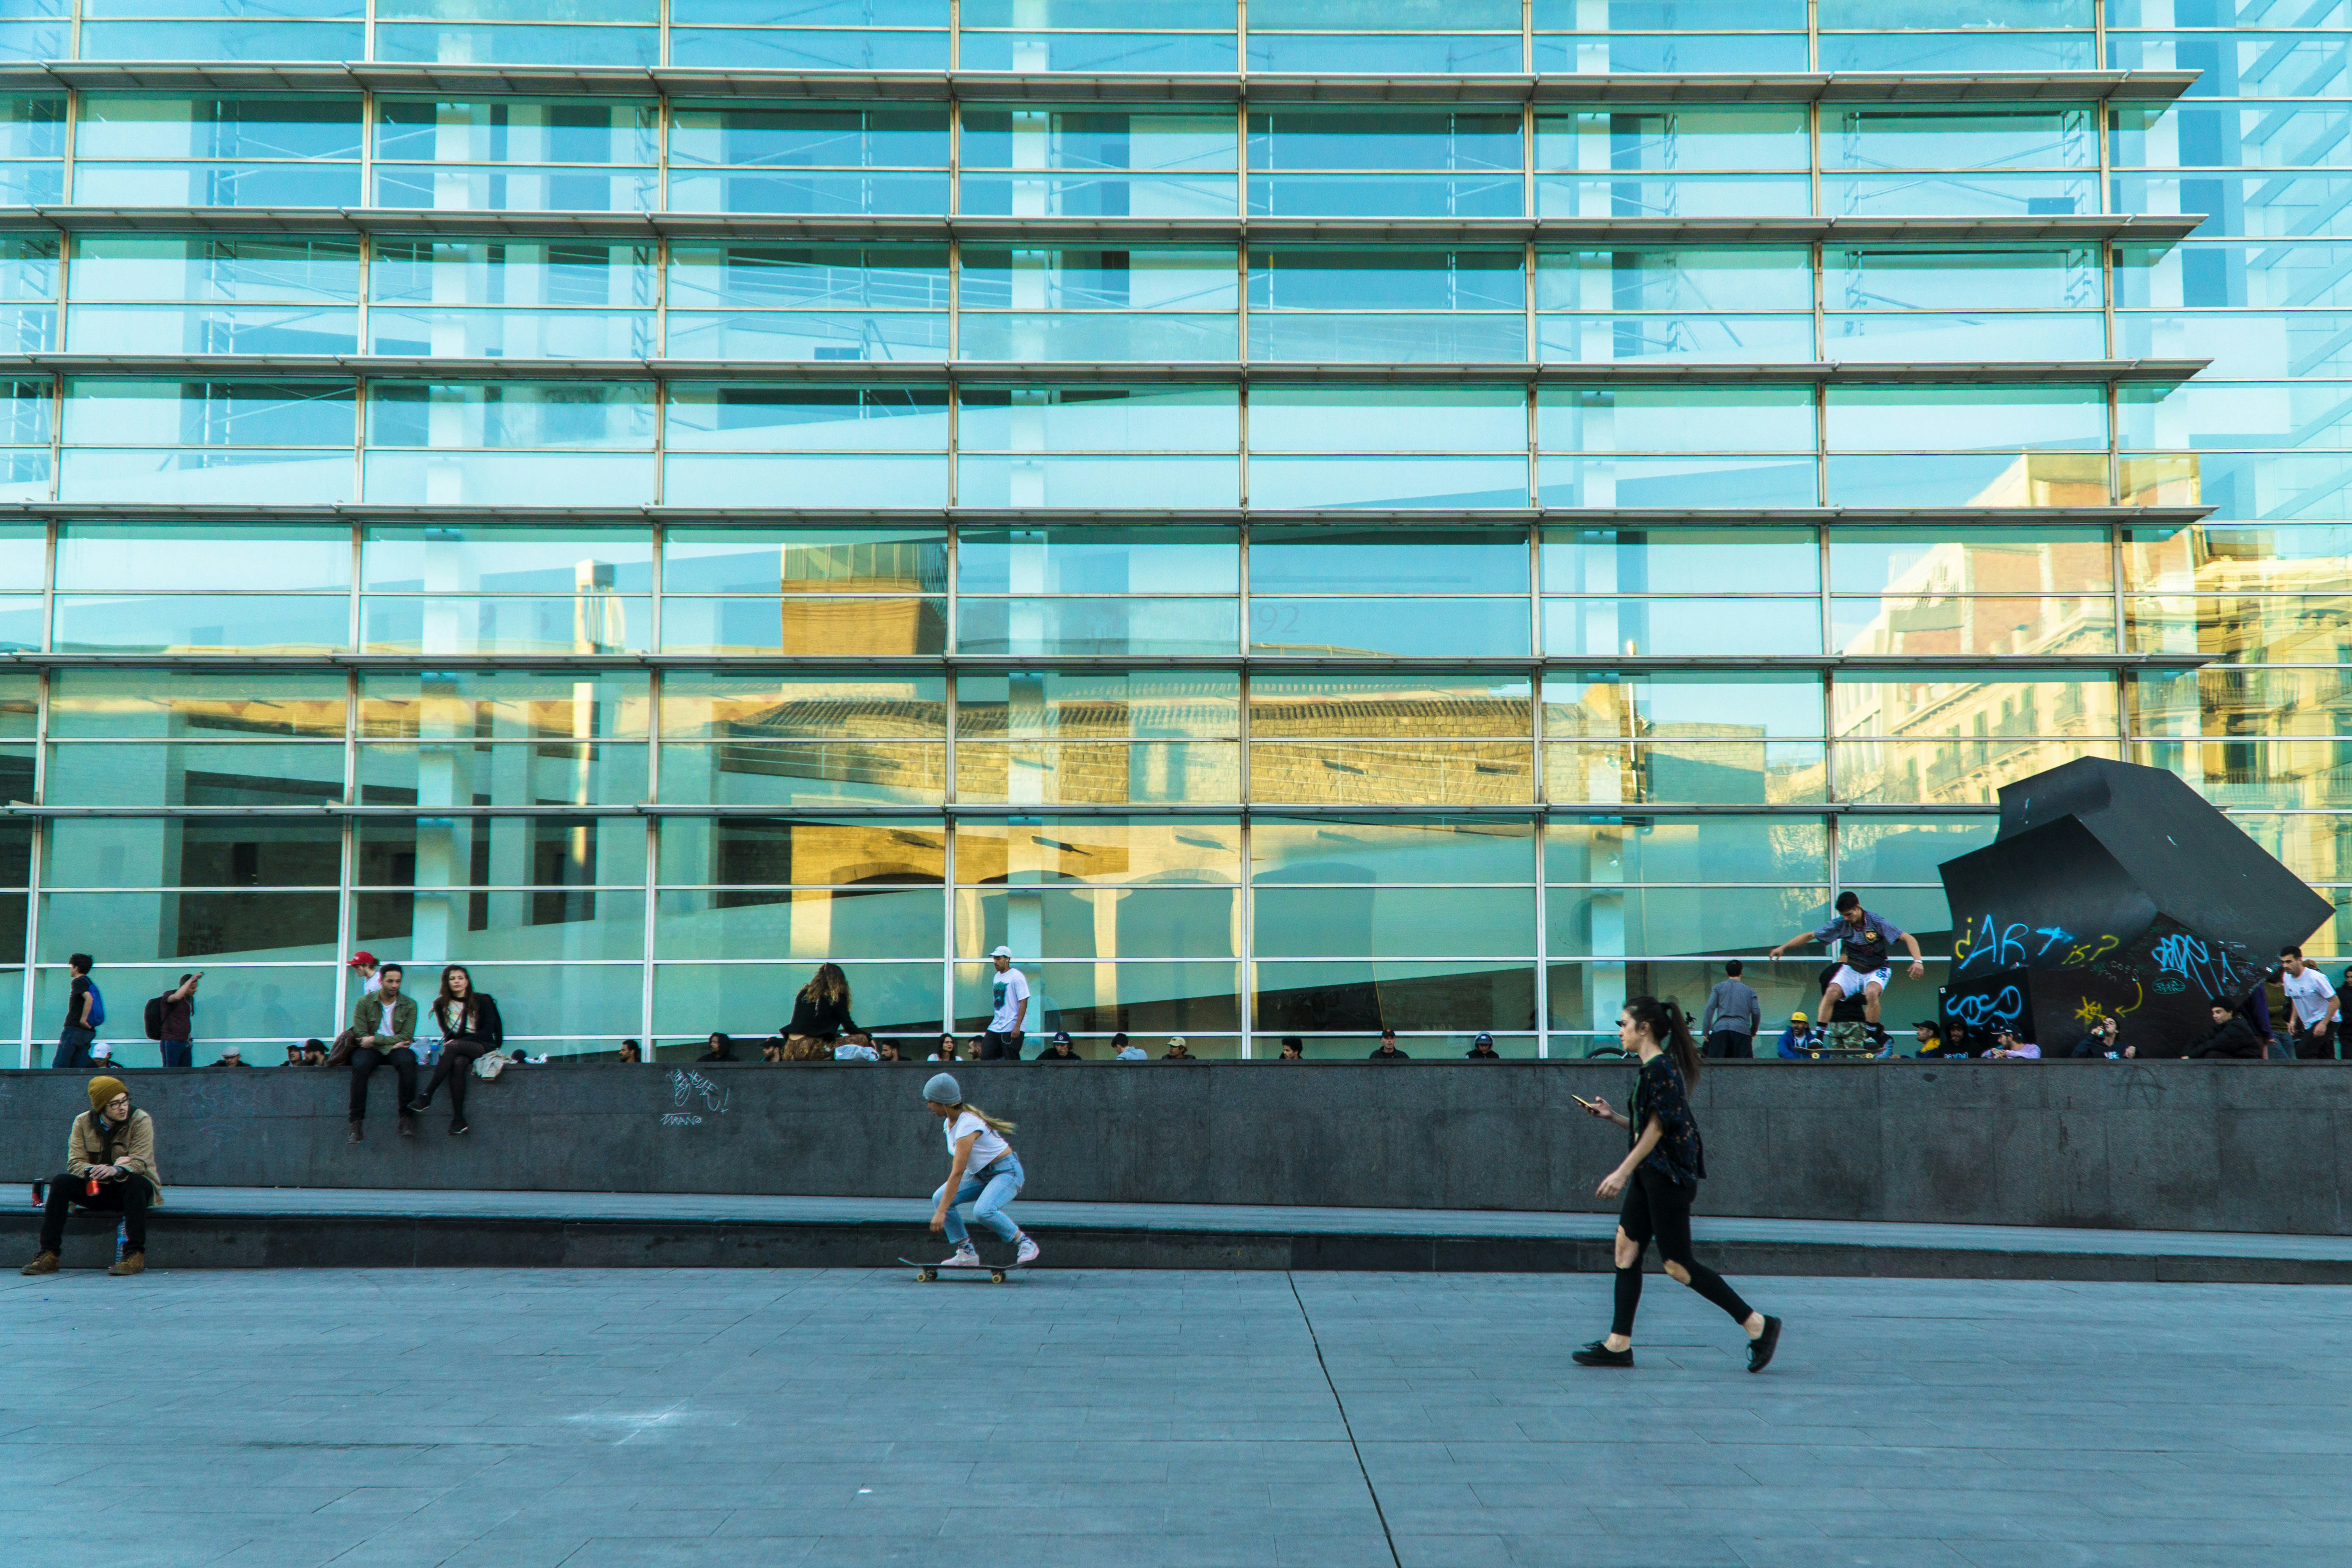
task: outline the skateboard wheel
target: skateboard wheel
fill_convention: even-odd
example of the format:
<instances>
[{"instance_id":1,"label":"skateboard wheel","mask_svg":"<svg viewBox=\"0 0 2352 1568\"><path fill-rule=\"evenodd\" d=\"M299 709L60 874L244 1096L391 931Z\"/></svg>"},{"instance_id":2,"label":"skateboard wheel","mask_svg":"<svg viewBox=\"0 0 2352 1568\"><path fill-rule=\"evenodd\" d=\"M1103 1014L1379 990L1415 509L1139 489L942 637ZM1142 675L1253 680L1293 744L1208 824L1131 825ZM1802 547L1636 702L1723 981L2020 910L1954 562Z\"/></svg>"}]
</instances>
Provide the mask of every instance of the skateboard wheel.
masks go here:
<instances>
[{"instance_id":1,"label":"skateboard wheel","mask_svg":"<svg viewBox=\"0 0 2352 1568\"><path fill-rule=\"evenodd\" d=\"M935 1282L937 1277L936 1270L927 1268L919 1272L918 1278L919 1282Z\"/></svg>"},{"instance_id":2,"label":"skateboard wheel","mask_svg":"<svg viewBox=\"0 0 2352 1568\"><path fill-rule=\"evenodd\" d=\"M1003 1269L992 1269L991 1274L992 1281L1000 1284L1004 1282L1006 1276Z\"/></svg>"}]
</instances>

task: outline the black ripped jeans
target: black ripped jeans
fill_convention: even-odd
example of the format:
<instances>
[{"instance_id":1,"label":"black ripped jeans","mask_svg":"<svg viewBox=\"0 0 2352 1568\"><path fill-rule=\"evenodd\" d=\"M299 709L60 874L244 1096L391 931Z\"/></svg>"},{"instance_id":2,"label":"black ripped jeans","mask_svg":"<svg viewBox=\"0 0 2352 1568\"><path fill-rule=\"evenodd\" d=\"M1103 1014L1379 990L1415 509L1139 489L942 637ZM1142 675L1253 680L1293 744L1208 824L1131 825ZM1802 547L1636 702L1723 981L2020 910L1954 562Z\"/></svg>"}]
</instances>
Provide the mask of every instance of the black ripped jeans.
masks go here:
<instances>
[{"instance_id":1,"label":"black ripped jeans","mask_svg":"<svg viewBox=\"0 0 2352 1568\"><path fill-rule=\"evenodd\" d=\"M427 1099L439 1092L445 1083L448 1086L453 1120L463 1121L466 1091L475 1060L497 1048L491 1041L466 1037L456 1037L446 1039L438 1060L425 1092Z\"/></svg>"},{"instance_id":2,"label":"black ripped jeans","mask_svg":"<svg viewBox=\"0 0 2352 1568\"><path fill-rule=\"evenodd\" d=\"M415 1097L417 1062L413 1051L404 1045L383 1052L363 1043L352 1052L348 1117L354 1121L363 1120L366 1110L368 1080L379 1065L389 1065L395 1072L398 1089L397 1108L404 1112L406 1105Z\"/></svg>"},{"instance_id":3,"label":"black ripped jeans","mask_svg":"<svg viewBox=\"0 0 2352 1568\"><path fill-rule=\"evenodd\" d=\"M1696 1262L1691 1250L1690 1211L1696 1190L1645 1164L1636 1170L1625 1191L1619 1227L1638 1249L1631 1267L1616 1268L1613 1334L1631 1336L1642 1289L1642 1253L1654 1237L1663 1260L1679 1266L1687 1275L1690 1288L1744 1325L1753 1310L1715 1271Z\"/></svg>"}]
</instances>

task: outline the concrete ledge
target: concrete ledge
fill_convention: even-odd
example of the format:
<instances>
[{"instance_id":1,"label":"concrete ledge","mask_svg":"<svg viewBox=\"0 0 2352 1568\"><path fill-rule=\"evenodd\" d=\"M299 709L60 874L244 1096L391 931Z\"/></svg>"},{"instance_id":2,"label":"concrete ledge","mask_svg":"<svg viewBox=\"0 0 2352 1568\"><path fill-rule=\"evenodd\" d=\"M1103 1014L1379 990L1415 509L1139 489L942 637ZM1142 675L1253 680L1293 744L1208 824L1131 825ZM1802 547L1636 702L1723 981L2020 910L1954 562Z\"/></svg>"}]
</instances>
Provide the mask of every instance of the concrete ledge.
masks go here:
<instances>
[{"instance_id":1,"label":"concrete ledge","mask_svg":"<svg viewBox=\"0 0 2352 1568\"><path fill-rule=\"evenodd\" d=\"M937 1257L944 1243L926 1230L927 1202L901 1200L647 1198L642 1195L378 1193L244 1190L186 1193L151 1217L150 1258L156 1268L894 1268L894 1258ZM1048 1247L1045 1268L1074 1268L1607 1274L1612 1267L1608 1217L1559 1215L1024 1203L1020 1215ZM1727 1275L2352 1284L2352 1240L2312 1237L1706 1219L1694 1226L1701 1256ZM79 1216L69 1224L65 1265L100 1269L112 1260L113 1222L102 1216ZM30 1257L38 1216L22 1209L0 1215L0 1232ZM1007 1251L990 1241L982 1249L992 1259Z\"/></svg>"},{"instance_id":2,"label":"concrete ledge","mask_svg":"<svg viewBox=\"0 0 2352 1568\"><path fill-rule=\"evenodd\" d=\"M2148 1062L1709 1064L1695 1097L1707 1144L1703 1214L1763 1218L2318 1235L2352 1235L2352 1067L2332 1063ZM394 1136L390 1076L377 1074L368 1142L344 1142L345 1073L318 1069L152 1070L129 1074L135 1100L156 1115L164 1177L177 1185L891 1197L931 1192L945 1167L938 1124L919 1108L924 1065L672 1068L588 1064L523 1068L472 1088L470 1138L448 1139L436 1113L415 1140ZM1571 1061L1041 1066L970 1063L957 1069L971 1098L1015 1121L1032 1201L1604 1213L1593 1184L1622 1155L1626 1134L1581 1112L1571 1095L1627 1100L1633 1071L1622 1064ZM0 1072L0 1180L54 1174L72 1117L87 1107L83 1073Z\"/></svg>"}]
</instances>

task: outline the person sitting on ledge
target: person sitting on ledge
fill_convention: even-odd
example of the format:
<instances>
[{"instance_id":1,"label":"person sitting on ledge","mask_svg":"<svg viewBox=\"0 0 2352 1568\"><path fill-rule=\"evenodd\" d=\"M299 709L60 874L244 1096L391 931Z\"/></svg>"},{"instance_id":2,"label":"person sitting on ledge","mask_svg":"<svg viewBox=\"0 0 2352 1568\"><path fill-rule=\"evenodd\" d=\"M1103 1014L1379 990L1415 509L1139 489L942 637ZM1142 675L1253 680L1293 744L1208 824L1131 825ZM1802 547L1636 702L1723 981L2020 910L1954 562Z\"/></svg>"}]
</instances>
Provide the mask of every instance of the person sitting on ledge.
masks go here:
<instances>
[{"instance_id":1,"label":"person sitting on ledge","mask_svg":"<svg viewBox=\"0 0 2352 1568\"><path fill-rule=\"evenodd\" d=\"M1036 1059L1041 1062L1077 1062L1085 1059L1076 1049L1071 1037L1066 1030L1056 1031L1047 1047Z\"/></svg>"},{"instance_id":2,"label":"person sitting on ledge","mask_svg":"<svg viewBox=\"0 0 2352 1568\"><path fill-rule=\"evenodd\" d=\"M1167 1042L1167 1048L1160 1059L1168 1061L1196 1061L1200 1059L1191 1054L1185 1038L1181 1036L1171 1036Z\"/></svg>"},{"instance_id":3,"label":"person sitting on ledge","mask_svg":"<svg viewBox=\"0 0 2352 1568\"><path fill-rule=\"evenodd\" d=\"M942 1034L933 1053L925 1058L929 1061L951 1062L959 1059L955 1037L950 1034Z\"/></svg>"},{"instance_id":4,"label":"person sitting on ledge","mask_svg":"<svg viewBox=\"0 0 2352 1568\"><path fill-rule=\"evenodd\" d=\"M243 1068L247 1066L242 1059L240 1047L233 1044L222 1047L220 1056L213 1065L215 1068Z\"/></svg>"},{"instance_id":5,"label":"person sitting on ledge","mask_svg":"<svg viewBox=\"0 0 2352 1568\"><path fill-rule=\"evenodd\" d=\"M1985 1059L2040 1059L2042 1054L2038 1045L2022 1040L2013 1028L2001 1027L1995 1030L1994 1047L1984 1053Z\"/></svg>"},{"instance_id":6,"label":"person sitting on ledge","mask_svg":"<svg viewBox=\"0 0 2352 1568\"><path fill-rule=\"evenodd\" d=\"M2242 1014L2237 1012L2225 998L2209 998L2209 1012L2213 1026L2184 1053L2189 1059L2220 1058L2259 1060L2263 1057L2263 1044L2253 1025Z\"/></svg>"},{"instance_id":7,"label":"person sitting on ledge","mask_svg":"<svg viewBox=\"0 0 2352 1568\"><path fill-rule=\"evenodd\" d=\"M1483 1032L1476 1036L1471 1049L1465 1053L1465 1059L1476 1061L1490 1061L1502 1059L1495 1047L1492 1034Z\"/></svg>"},{"instance_id":8,"label":"person sitting on ledge","mask_svg":"<svg viewBox=\"0 0 2352 1568\"><path fill-rule=\"evenodd\" d=\"M1303 1038L1299 1037L1282 1037L1279 1043L1280 1047L1278 1059L1287 1061L1303 1060Z\"/></svg>"},{"instance_id":9,"label":"person sitting on ledge","mask_svg":"<svg viewBox=\"0 0 2352 1568\"><path fill-rule=\"evenodd\" d=\"M642 1063L644 1058L640 1041L635 1038L627 1038L623 1041L618 1053L618 1060L624 1063Z\"/></svg>"},{"instance_id":10,"label":"person sitting on ledge","mask_svg":"<svg viewBox=\"0 0 2352 1568\"><path fill-rule=\"evenodd\" d=\"M1395 1031L1391 1028L1383 1028L1381 1033L1379 1045L1369 1056L1369 1059L1385 1061L1410 1060L1410 1055L1398 1048Z\"/></svg>"},{"instance_id":11,"label":"person sitting on ledge","mask_svg":"<svg viewBox=\"0 0 2352 1568\"><path fill-rule=\"evenodd\" d=\"M348 1109L350 1142L362 1142L369 1079L380 1064L392 1066L397 1084L398 1131L403 1137L415 1136L415 1118L405 1108L416 1094L417 1059L412 1047L416 1030L417 1010L414 999L401 993L405 973L398 963L385 963L378 970L375 987L358 997L342 1039L351 1045L352 1077Z\"/></svg>"},{"instance_id":12,"label":"person sitting on ledge","mask_svg":"<svg viewBox=\"0 0 2352 1568\"><path fill-rule=\"evenodd\" d=\"M698 1063L733 1062L739 1059L733 1055L731 1037L723 1032L714 1032L708 1037L707 1052L697 1059Z\"/></svg>"},{"instance_id":13,"label":"person sitting on ledge","mask_svg":"<svg viewBox=\"0 0 2352 1568\"><path fill-rule=\"evenodd\" d=\"M1812 1033L1807 1015L1801 1011L1793 1011L1790 1016L1790 1024L1780 1035L1777 1045L1777 1054L1783 1059L1805 1059L1811 1057L1817 1060L1818 1053L1811 1048Z\"/></svg>"},{"instance_id":14,"label":"person sitting on ledge","mask_svg":"<svg viewBox=\"0 0 2352 1568\"><path fill-rule=\"evenodd\" d=\"M1111 1043L1114 1053L1114 1059L1124 1062L1138 1062L1150 1060L1148 1053L1141 1047L1131 1043L1125 1032L1115 1033Z\"/></svg>"},{"instance_id":15,"label":"person sitting on ledge","mask_svg":"<svg viewBox=\"0 0 2352 1568\"><path fill-rule=\"evenodd\" d=\"M156 1163L153 1121L148 1112L132 1109L127 1088L119 1079L100 1075L87 1084L91 1110L77 1116L69 1134L66 1172L48 1184L37 1258L19 1271L26 1276L57 1273L68 1208L122 1214L126 1249L108 1272L122 1277L143 1272L146 1210L163 1198Z\"/></svg>"},{"instance_id":16,"label":"person sitting on ledge","mask_svg":"<svg viewBox=\"0 0 2352 1568\"><path fill-rule=\"evenodd\" d=\"M846 1037L861 1045L870 1045L851 1016L851 991L844 971L835 963L823 963L796 995L791 1018L783 1030L786 1058L798 1061L840 1058L834 1047Z\"/></svg>"}]
</instances>

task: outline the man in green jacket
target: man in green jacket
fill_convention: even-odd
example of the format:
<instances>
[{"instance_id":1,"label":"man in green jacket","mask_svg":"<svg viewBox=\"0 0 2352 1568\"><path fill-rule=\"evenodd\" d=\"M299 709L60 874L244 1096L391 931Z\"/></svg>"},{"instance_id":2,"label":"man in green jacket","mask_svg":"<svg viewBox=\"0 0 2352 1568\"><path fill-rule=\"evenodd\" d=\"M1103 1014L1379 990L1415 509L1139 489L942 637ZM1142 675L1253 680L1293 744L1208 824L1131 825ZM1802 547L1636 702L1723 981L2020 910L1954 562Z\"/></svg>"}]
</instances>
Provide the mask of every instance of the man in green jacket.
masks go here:
<instances>
[{"instance_id":1,"label":"man in green jacket","mask_svg":"<svg viewBox=\"0 0 2352 1568\"><path fill-rule=\"evenodd\" d=\"M404 1109L416 1098L417 1060L412 1047L416 1026L416 1004L401 991L404 973L399 963L387 963L380 970L378 989L362 994L355 1004L348 1025L356 1043L351 1058L352 1070L349 1102L350 1142L362 1142L369 1078L379 1065L391 1065L397 1078L398 1131L404 1137L415 1136L415 1120Z\"/></svg>"}]
</instances>

